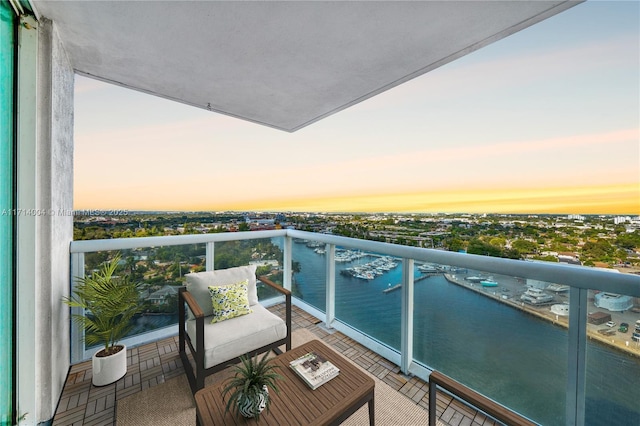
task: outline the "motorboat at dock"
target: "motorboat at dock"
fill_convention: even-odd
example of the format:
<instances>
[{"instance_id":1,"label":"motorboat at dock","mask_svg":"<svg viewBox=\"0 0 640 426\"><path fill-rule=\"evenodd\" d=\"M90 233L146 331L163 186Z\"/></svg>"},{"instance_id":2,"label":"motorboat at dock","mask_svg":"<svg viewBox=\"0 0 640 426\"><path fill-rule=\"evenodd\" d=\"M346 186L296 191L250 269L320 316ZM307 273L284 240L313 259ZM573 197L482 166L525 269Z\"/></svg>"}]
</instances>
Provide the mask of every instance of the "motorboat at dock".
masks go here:
<instances>
[{"instance_id":1,"label":"motorboat at dock","mask_svg":"<svg viewBox=\"0 0 640 426\"><path fill-rule=\"evenodd\" d=\"M440 273L442 272L441 268L438 267L433 265L426 264L422 264L417 266L418 271L422 273L428 273L433 274Z\"/></svg>"},{"instance_id":2,"label":"motorboat at dock","mask_svg":"<svg viewBox=\"0 0 640 426\"><path fill-rule=\"evenodd\" d=\"M368 263L354 266L341 271L341 274L365 280L371 280L378 276L390 271L398 266L398 261L389 256L383 256Z\"/></svg>"},{"instance_id":3,"label":"motorboat at dock","mask_svg":"<svg viewBox=\"0 0 640 426\"><path fill-rule=\"evenodd\" d=\"M545 289L551 291L558 293L562 292L566 292L569 290L569 286L568 285L556 284L551 284Z\"/></svg>"},{"instance_id":4,"label":"motorboat at dock","mask_svg":"<svg viewBox=\"0 0 640 426\"><path fill-rule=\"evenodd\" d=\"M521 297L521 300L526 303L533 305L542 305L547 304L554 301L554 297L546 293L542 290L534 287L529 287L526 291Z\"/></svg>"}]
</instances>

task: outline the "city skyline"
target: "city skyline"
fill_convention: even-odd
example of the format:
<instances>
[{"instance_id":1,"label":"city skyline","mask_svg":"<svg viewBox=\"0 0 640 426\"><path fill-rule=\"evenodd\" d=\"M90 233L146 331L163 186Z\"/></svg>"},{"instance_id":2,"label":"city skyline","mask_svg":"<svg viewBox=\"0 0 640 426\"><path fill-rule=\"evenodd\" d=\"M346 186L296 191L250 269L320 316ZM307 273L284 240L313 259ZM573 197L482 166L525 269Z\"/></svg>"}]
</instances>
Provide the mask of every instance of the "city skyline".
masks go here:
<instances>
[{"instance_id":1,"label":"city skyline","mask_svg":"<svg viewBox=\"0 0 640 426\"><path fill-rule=\"evenodd\" d=\"M78 76L76 80L74 198L74 209L292 211L414 212L640 214L640 83L640 51L639 6L637 2L587 2L294 133L288 133Z\"/></svg>"}]
</instances>

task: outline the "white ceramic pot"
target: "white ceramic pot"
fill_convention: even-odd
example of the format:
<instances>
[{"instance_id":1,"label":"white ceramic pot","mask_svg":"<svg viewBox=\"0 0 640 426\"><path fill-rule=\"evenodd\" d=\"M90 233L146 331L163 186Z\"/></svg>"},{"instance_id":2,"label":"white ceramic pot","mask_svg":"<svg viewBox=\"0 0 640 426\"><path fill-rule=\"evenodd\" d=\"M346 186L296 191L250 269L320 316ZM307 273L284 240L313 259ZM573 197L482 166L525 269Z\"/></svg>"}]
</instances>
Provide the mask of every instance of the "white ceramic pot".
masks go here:
<instances>
[{"instance_id":1,"label":"white ceramic pot","mask_svg":"<svg viewBox=\"0 0 640 426\"><path fill-rule=\"evenodd\" d=\"M122 346L121 350L115 354L105 357L98 357L97 353L101 351L95 353L92 358L93 375L92 382L94 386L104 386L113 383L126 375L127 367L127 351L125 345L117 345Z\"/></svg>"}]
</instances>

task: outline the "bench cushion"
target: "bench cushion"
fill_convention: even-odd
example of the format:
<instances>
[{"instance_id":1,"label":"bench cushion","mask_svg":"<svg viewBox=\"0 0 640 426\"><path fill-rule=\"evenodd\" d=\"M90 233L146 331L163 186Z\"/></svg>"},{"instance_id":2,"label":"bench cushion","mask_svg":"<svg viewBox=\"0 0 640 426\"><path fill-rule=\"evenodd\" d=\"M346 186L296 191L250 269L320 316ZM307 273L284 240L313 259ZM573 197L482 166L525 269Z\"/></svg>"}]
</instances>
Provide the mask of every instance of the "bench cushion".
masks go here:
<instances>
[{"instance_id":1,"label":"bench cushion","mask_svg":"<svg viewBox=\"0 0 640 426\"><path fill-rule=\"evenodd\" d=\"M213 315L213 309L211 297L208 287L234 284L247 279L248 281L248 298L250 306L258 304L258 299L256 285L256 278L255 274L257 266L255 265L244 266L212 271L185 274L186 284L186 288L194 298L202 310L205 316L209 316ZM189 319L194 318L190 310L187 310Z\"/></svg>"},{"instance_id":2,"label":"bench cushion","mask_svg":"<svg viewBox=\"0 0 640 426\"><path fill-rule=\"evenodd\" d=\"M252 313L220 322L211 324L212 317L204 318L204 327L205 357L204 368L206 369L244 354L248 352L285 338L287 334L286 323L279 317L269 311L260 304L255 304L252 308ZM196 341L195 320L187 320L187 332L194 346Z\"/></svg>"}]
</instances>

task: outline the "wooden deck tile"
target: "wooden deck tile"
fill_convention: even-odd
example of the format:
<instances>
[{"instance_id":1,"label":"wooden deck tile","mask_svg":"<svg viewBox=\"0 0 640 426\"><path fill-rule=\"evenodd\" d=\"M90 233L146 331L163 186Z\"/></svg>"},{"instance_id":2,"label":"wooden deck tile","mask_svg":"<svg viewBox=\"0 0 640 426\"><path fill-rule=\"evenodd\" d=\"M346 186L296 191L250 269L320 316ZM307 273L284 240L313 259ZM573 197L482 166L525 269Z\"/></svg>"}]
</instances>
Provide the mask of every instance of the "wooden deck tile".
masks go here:
<instances>
[{"instance_id":1,"label":"wooden deck tile","mask_svg":"<svg viewBox=\"0 0 640 426\"><path fill-rule=\"evenodd\" d=\"M127 374L116 383L102 387L96 387L91 384L92 373L90 360L71 367L53 422L53 426L111 425L115 424L115 411L116 401L151 387L156 386L171 378L184 374L184 368L178 353L178 335L137 347L128 349L127 359L128 369ZM398 366L339 332L325 327L322 321L294 306L292 310L293 329L306 328L327 344L407 397L424 409L428 410L428 384L417 378L404 375ZM450 426L492 426L497 424L489 418L458 402L442 392L437 393L437 411L442 422ZM280 316L284 316L284 309L280 305L268 309Z\"/></svg>"}]
</instances>

